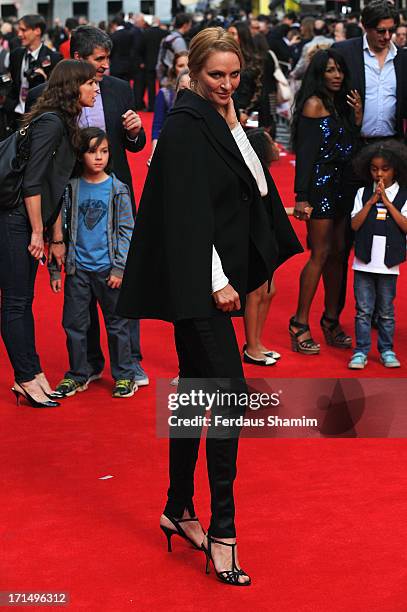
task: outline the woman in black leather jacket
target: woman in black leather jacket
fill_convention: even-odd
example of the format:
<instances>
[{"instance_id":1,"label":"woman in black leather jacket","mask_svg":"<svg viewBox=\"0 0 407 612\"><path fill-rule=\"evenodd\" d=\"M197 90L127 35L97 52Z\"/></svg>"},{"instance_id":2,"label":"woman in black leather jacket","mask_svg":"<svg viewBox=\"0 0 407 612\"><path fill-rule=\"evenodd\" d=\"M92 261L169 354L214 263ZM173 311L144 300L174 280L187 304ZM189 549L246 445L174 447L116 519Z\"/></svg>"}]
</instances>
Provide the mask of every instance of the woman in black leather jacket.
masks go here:
<instances>
[{"instance_id":1,"label":"woman in black leather jacket","mask_svg":"<svg viewBox=\"0 0 407 612\"><path fill-rule=\"evenodd\" d=\"M75 151L78 129L78 118L84 106L93 106L96 98L95 69L89 63L76 60L64 60L55 67L47 87L30 113L24 117L24 125L29 125L32 120L37 118L31 130L30 158L25 169L21 204L12 211L0 211L0 250L1 332L14 372L15 383L12 389L19 403L20 397L25 397L32 406L38 408L59 406L42 369L35 345L34 321L32 307L36 274L39 261L44 262L44 231L53 227L59 212L59 202L64 189L70 178L76 158ZM54 235L52 246L58 247L59 237Z\"/></svg>"}]
</instances>

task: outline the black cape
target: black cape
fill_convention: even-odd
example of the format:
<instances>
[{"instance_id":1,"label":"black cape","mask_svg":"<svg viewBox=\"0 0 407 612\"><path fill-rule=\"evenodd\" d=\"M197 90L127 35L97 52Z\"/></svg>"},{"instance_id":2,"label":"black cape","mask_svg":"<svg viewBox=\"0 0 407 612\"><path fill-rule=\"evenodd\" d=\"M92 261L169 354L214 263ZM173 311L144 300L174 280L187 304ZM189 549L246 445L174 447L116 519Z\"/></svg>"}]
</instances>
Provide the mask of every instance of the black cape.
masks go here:
<instances>
[{"instance_id":1,"label":"black cape","mask_svg":"<svg viewBox=\"0 0 407 612\"><path fill-rule=\"evenodd\" d=\"M265 171L269 189L268 197L261 198L256 182L246 165L226 122L208 101L186 89L179 97L164 126L154 154L143 192L128 257L117 311L122 316L130 318L150 318L171 321L212 316L213 308L211 278L212 244L216 248L221 260L224 272L241 299L242 309L233 315L243 315L246 294L272 278L275 269L284 261L302 249L288 219L269 171Z\"/></svg>"}]
</instances>

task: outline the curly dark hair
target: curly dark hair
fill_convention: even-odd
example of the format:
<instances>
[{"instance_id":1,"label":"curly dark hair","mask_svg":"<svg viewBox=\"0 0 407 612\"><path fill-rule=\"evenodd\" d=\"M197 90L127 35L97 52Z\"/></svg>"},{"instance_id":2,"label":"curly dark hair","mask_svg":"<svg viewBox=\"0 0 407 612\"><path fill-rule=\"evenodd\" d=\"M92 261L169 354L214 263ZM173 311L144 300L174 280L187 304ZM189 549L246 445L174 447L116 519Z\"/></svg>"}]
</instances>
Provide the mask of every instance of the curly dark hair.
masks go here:
<instances>
[{"instance_id":1,"label":"curly dark hair","mask_svg":"<svg viewBox=\"0 0 407 612\"><path fill-rule=\"evenodd\" d=\"M67 59L59 62L52 71L48 84L30 112L24 115L23 124L27 125L36 117L46 112L53 111L59 114L66 126L70 138L74 148L78 148L79 144L79 137L78 118L82 111L82 107L79 102L80 92L80 86L89 80L95 78L96 70L89 62L79 60Z\"/></svg>"},{"instance_id":2,"label":"curly dark hair","mask_svg":"<svg viewBox=\"0 0 407 612\"><path fill-rule=\"evenodd\" d=\"M342 56L335 50L328 48L329 49L317 51L313 57L306 71L300 88L296 96L295 100L292 124L292 146L295 151L298 122L302 114L303 108L307 100L313 96L315 96L319 98L329 113L333 114L337 113L344 120L350 121L350 109L348 105L346 95L350 92L349 79L349 70ZM326 86L325 77L325 72L330 59L333 59L336 65L342 70L344 77L341 88L333 98L329 93Z\"/></svg>"},{"instance_id":3,"label":"curly dark hair","mask_svg":"<svg viewBox=\"0 0 407 612\"><path fill-rule=\"evenodd\" d=\"M394 168L395 174L395 178L401 187L407 187L407 147L403 144L395 140L383 140L371 144L363 148L356 158L353 161L353 166L358 176L367 184L372 182L370 167L372 159L377 158L382 158L387 161L390 167Z\"/></svg>"}]
</instances>

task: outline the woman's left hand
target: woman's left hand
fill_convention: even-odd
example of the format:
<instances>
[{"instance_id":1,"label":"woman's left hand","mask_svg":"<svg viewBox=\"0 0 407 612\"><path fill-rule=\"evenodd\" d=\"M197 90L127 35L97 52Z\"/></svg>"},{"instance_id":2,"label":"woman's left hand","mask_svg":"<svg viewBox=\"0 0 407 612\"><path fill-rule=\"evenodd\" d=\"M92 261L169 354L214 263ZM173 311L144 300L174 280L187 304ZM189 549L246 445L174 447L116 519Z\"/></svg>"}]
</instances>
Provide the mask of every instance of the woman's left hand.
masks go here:
<instances>
[{"instance_id":1,"label":"woman's left hand","mask_svg":"<svg viewBox=\"0 0 407 612\"><path fill-rule=\"evenodd\" d=\"M30 254L37 260L41 260L44 255L44 244L43 231L39 232L32 232L30 245L28 247Z\"/></svg>"},{"instance_id":2,"label":"woman's left hand","mask_svg":"<svg viewBox=\"0 0 407 612\"><path fill-rule=\"evenodd\" d=\"M347 101L348 105L352 107L354 111L356 125L360 126L362 124L363 116L363 108L361 96L357 90L351 90L351 93L347 95Z\"/></svg>"},{"instance_id":3,"label":"woman's left hand","mask_svg":"<svg viewBox=\"0 0 407 612\"><path fill-rule=\"evenodd\" d=\"M225 312L229 312L237 310L240 310L241 307L239 295L229 283L222 290L217 291L212 294L217 308Z\"/></svg>"}]
</instances>

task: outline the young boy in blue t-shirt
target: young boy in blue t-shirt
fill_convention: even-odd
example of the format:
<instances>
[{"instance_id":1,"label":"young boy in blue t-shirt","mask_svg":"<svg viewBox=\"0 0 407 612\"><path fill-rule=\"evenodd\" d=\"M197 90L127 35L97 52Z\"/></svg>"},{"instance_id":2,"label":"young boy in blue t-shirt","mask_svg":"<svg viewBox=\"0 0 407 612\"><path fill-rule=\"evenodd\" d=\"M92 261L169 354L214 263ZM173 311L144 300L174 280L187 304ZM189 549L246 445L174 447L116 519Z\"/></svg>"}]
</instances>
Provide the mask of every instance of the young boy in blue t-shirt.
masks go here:
<instances>
[{"instance_id":1,"label":"young boy in blue t-shirt","mask_svg":"<svg viewBox=\"0 0 407 612\"><path fill-rule=\"evenodd\" d=\"M87 389L91 371L87 358L87 334L90 324L89 305L91 298L95 297L102 311L107 332L112 376L115 381L112 397L121 398L132 396L138 387L135 380L137 364L131 356L129 320L115 315L116 307L134 224L129 188L118 180L114 174L108 174L110 157L109 145L105 131L92 126L80 132L81 170L80 177L71 180L65 192L61 218L68 246L65 261L66 274L64 292L63 325L67 338L70 368L55 390L62 398ZM51 266L51 287L54 292L61 291L61 273Z\"/></svg>"}]
</instances>

